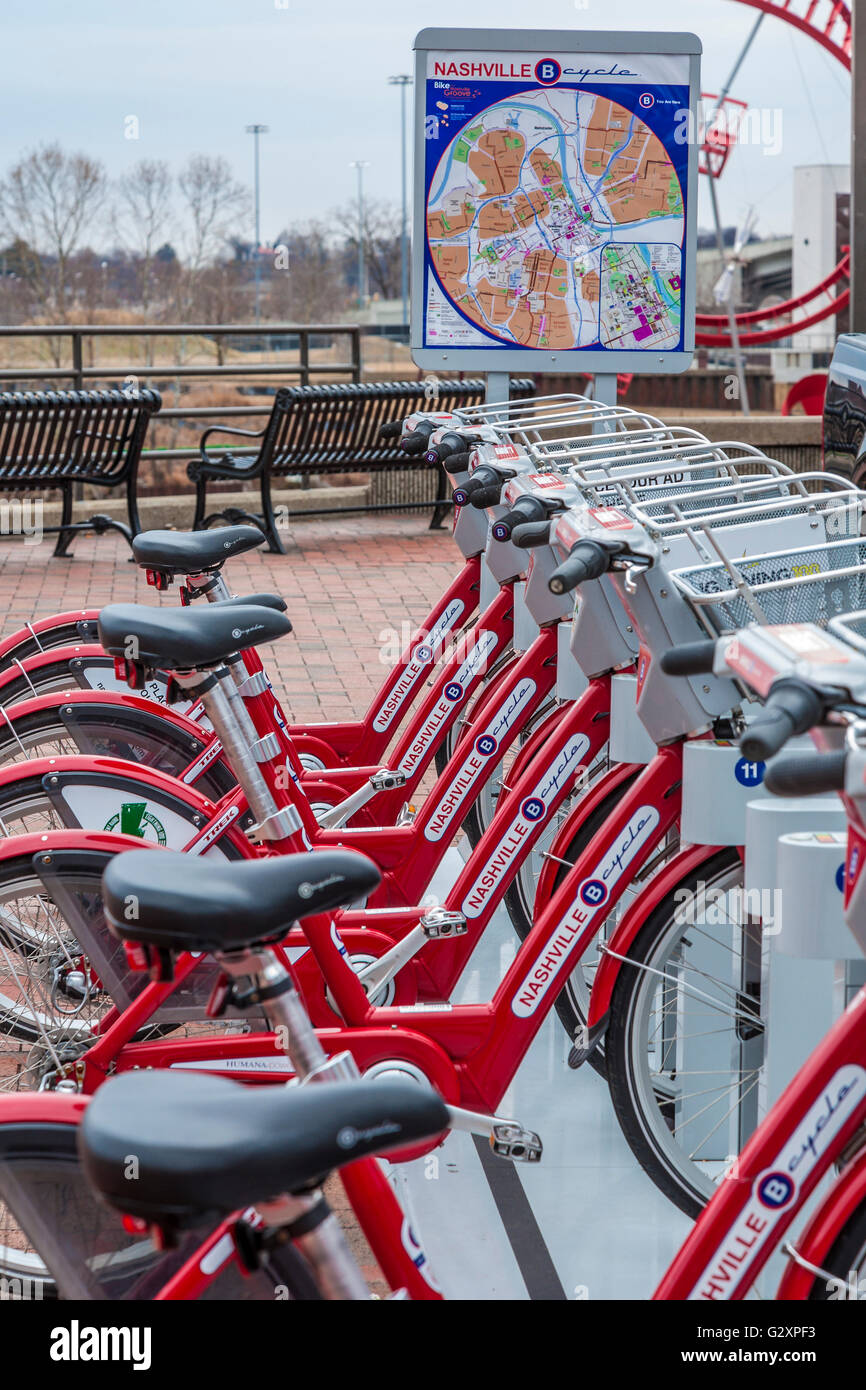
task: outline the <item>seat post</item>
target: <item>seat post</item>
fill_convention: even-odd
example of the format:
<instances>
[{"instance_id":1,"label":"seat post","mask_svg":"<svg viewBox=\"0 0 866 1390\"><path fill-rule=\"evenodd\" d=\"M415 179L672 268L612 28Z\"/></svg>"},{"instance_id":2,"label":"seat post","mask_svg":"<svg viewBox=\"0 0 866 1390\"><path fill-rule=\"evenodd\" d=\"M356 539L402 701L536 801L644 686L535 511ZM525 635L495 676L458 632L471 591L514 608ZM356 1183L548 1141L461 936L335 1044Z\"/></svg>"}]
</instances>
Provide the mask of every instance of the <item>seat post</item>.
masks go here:
<instances>
[{"instance_id":1,"label":"seat post","mask_svg":"<svg viewBox=\"0 0 866 1390\"><path fill-rule=\"evenodd\" d=\"M216 958L226 973L238 978L246 978L252 973L260 987L270 994L263 1004L264 1012L277 1040L277 1047L284 1049L299 1082L343 1081L360 1079L360 1073L350 1053L343 1053L329 1059L323 1048L290 973L275 951L264 949L253 954L231 955L216 952ZM308 1232L292 1237L312 1265L321 1290L327 1299L369 1301L369 1289L350 1249L339 1221L331 1211L321 1189L305 1194L287 1194L269 1203L257 1203L257 1210L267 1225L279 1226L290 1225L315 1212L319 1217Z\"/></svg>"},{"instance_id":2,"label":"seat post","mask_svg":"<svg viewBox=\"0 0 866 1390\"><path fill-rule=\"evenodd\" d=\"M250 649L253 658L252 662L241 660L230 663L230 670L235 686L247 697L260 693L268 684L264 669L254 649ZM232 594L220 571L214 573L187 575L187 586L193 590L201 590L209 603L216 603L231 598ZM253 742L258 737L254 733Z\"/></svg>"},{"instance_id":3,"label":"seat post","mask_svg":"<svg viewBox=\"0 0 866 1390\"><path fill-rule=\"evenodd\" d=\"M180 687L197 693L218 737L256 821L255 829L263 840L280 840L292 837L302 830L301 816L293 805L279 808L257 762L254 749L258 737L242 701L232 683L227 667L221 666L213 672L214 680L209 682L203 672L175 673L175 680ZM296 848L308 847L303 838Z\"/></svg>"},{"instance_id":4,"label":"seat post","mask_svg":"<svg viewBox=\"0 0 866 1390\"><path fill-rule=\"evenodd\" d=\"M187 584L190 589L199 590L204 590L204 595L209 603L219 602L231 597L231 593L220 570L215 573L207 573L191 575L187 575Z\"/></svg>"},{"instance_id":5,"label":"seat post","mask_svg":"<svg viewBox=\"0 0 866 1390\"><path fill-rule=\"evenodd\" d=\"M276 952L262 948L253 954L240 955L217 953L217 959L228 975L243 978L253 974L270 996L263 1001L262 1008L269 1025L277 1036L279 1049L284 1050L299 1081L330 1079L341 1081L359 1078L360 1073L351 1058L351 1071L342 1065L332 1077L327 1072L328 1057L313 1026L303 1001L296 988L291 974Z\"/></svg>"}]
</instances>

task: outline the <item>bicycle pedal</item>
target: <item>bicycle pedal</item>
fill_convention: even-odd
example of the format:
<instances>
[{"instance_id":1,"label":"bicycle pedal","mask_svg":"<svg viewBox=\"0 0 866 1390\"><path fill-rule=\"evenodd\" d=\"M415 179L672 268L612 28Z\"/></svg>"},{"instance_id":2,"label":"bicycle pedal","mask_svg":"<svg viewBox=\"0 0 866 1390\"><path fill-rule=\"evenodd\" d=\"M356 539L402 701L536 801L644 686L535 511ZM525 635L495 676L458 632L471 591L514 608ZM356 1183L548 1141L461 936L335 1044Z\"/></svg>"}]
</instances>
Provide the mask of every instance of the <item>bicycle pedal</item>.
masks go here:
<instances>
[{"instance_id":1,"label":"bicycle pedal","mask_svg":"<svg viewBox=\"0 0 866 1390\"><path fill-rule=\"evenodd\" d=\"M373 774L369 780L371 787L377 791L392 790L404 786L406 782L406 774L401 771L393 771L386 768L382 768Z\"/></svg>"},{"instance_id":2,"label":"bicycle pedal","mask_svg":"<svg viewBox=\"0 0 866 1390\"><path fill-rule=\"evenodd\" d=\"M420 924L427 939L446 939L464 934L468 931L468 927L465 916L461 913L441 908L431 908L421 920Z\"/></svg>"},{"instance_id":3,"label":"bicycle pedal","mask_svg":"<svg viewBox=\"0 0 866 1390\"><path fill-rule=\"evenodd\" d=\"M516 1162L534 1163L540 1161L543 1150L542 1143L538 1135L513 1122L495 1122L490 1142L493 1151L497 1156Z\"/></svg>"},{"instance_id":4,"label":"bicycle pedal","mask_svg":"<svg viewBox=\"0 0 866 1390\"><path fill-rule=\"evenodd\" d=\"M404 803L398 816L395 823L397 827L402 827L411 826L414 822L416 814L416 808L408 803Z\"/></svg>"}]
</instances>

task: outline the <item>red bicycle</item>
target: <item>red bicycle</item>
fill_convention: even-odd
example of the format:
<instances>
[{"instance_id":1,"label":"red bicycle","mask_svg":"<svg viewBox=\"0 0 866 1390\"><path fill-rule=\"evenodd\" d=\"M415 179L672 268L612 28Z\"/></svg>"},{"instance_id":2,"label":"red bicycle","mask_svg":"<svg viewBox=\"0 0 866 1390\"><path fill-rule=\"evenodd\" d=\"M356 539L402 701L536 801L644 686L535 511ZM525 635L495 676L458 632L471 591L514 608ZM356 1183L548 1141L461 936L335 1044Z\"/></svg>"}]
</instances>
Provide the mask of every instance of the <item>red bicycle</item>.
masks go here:
<instances>
[{"instance_id":1,"label":"red bicycle","mask_svg":"<svg viewBox=\"0 0 866 1390\"><path fill-rule=\"evenodd\" d=\"M760 1124L702 1214L655 1293L655 1299L738 1300L749 1296L772 1253L781 1250L789 1258L774 1297L781 1300L863 1299L866 1286L866 989L861 990ZM862 634L866 613L855 613L831 623L833 634L808 624L747 628L690 654L691 670L730 670L763 697L767 713L760 736L777 746L810 727L821 752L789 754L778 759L766 777L769 788L783 797L839 791L848 817L848 843L844 874L845 917L861 948L866 949L866 877L862 873L866 843L866 797L866 664ZM835 1177L795 1238L784 1243L785 1235L804 1212L811 1194L835 1173ZM840 638L855 631L859 652ZM747 740L747 756L754 754L754 731Z\"/></svg>"}]
</instances>

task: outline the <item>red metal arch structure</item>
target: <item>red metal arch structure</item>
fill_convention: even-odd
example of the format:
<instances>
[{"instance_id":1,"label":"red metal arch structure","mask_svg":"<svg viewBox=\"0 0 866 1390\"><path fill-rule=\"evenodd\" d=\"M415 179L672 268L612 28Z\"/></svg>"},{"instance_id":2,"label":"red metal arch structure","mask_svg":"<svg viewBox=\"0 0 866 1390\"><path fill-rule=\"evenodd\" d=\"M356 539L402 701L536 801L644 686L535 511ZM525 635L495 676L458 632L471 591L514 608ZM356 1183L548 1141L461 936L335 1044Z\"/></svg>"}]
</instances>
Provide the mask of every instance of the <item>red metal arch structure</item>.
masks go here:
<instances>
[{"instance_id":1,"label":"red metal arch structure","mask_svg":"<svg viewBox=\"0 0 866 1390\"><path fill-rule=\"evenodd\" d=\"M736 316L741 346L772 343L811 326L840 311L848 304L849 253L846 249L837 267L821 282L805 294L765 309L741 313ZM844 0L737 0L791 25L817 42L849 71L851 67L851 8ZM696 314L696 343L702 346L731 347L727 315Z\"/></svg>"}]
</instances>

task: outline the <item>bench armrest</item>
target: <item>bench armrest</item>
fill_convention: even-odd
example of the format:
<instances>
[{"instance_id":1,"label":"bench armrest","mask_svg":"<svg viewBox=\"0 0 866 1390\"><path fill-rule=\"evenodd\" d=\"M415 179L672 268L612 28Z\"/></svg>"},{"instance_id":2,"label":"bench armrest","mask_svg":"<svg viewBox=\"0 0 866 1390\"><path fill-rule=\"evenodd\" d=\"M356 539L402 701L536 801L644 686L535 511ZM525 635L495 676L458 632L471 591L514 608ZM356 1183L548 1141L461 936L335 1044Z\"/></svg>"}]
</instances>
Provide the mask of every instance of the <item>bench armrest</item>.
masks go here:
<instances>
[{"instance_id":1,"label":"bench armrest","mask_svg":"<svg viewBox=\"0 0 866 1390\"><path fill-rule=\"evenodd\" d=\"M210 427L202 434L199 445L199 454L202 461L209 462L206 450L206 442L213 433L220 433L251 438L260 438L265 434L267 426L257 431L253 431L236 427L218 426Z\"/></svg>"}]
</instances>

